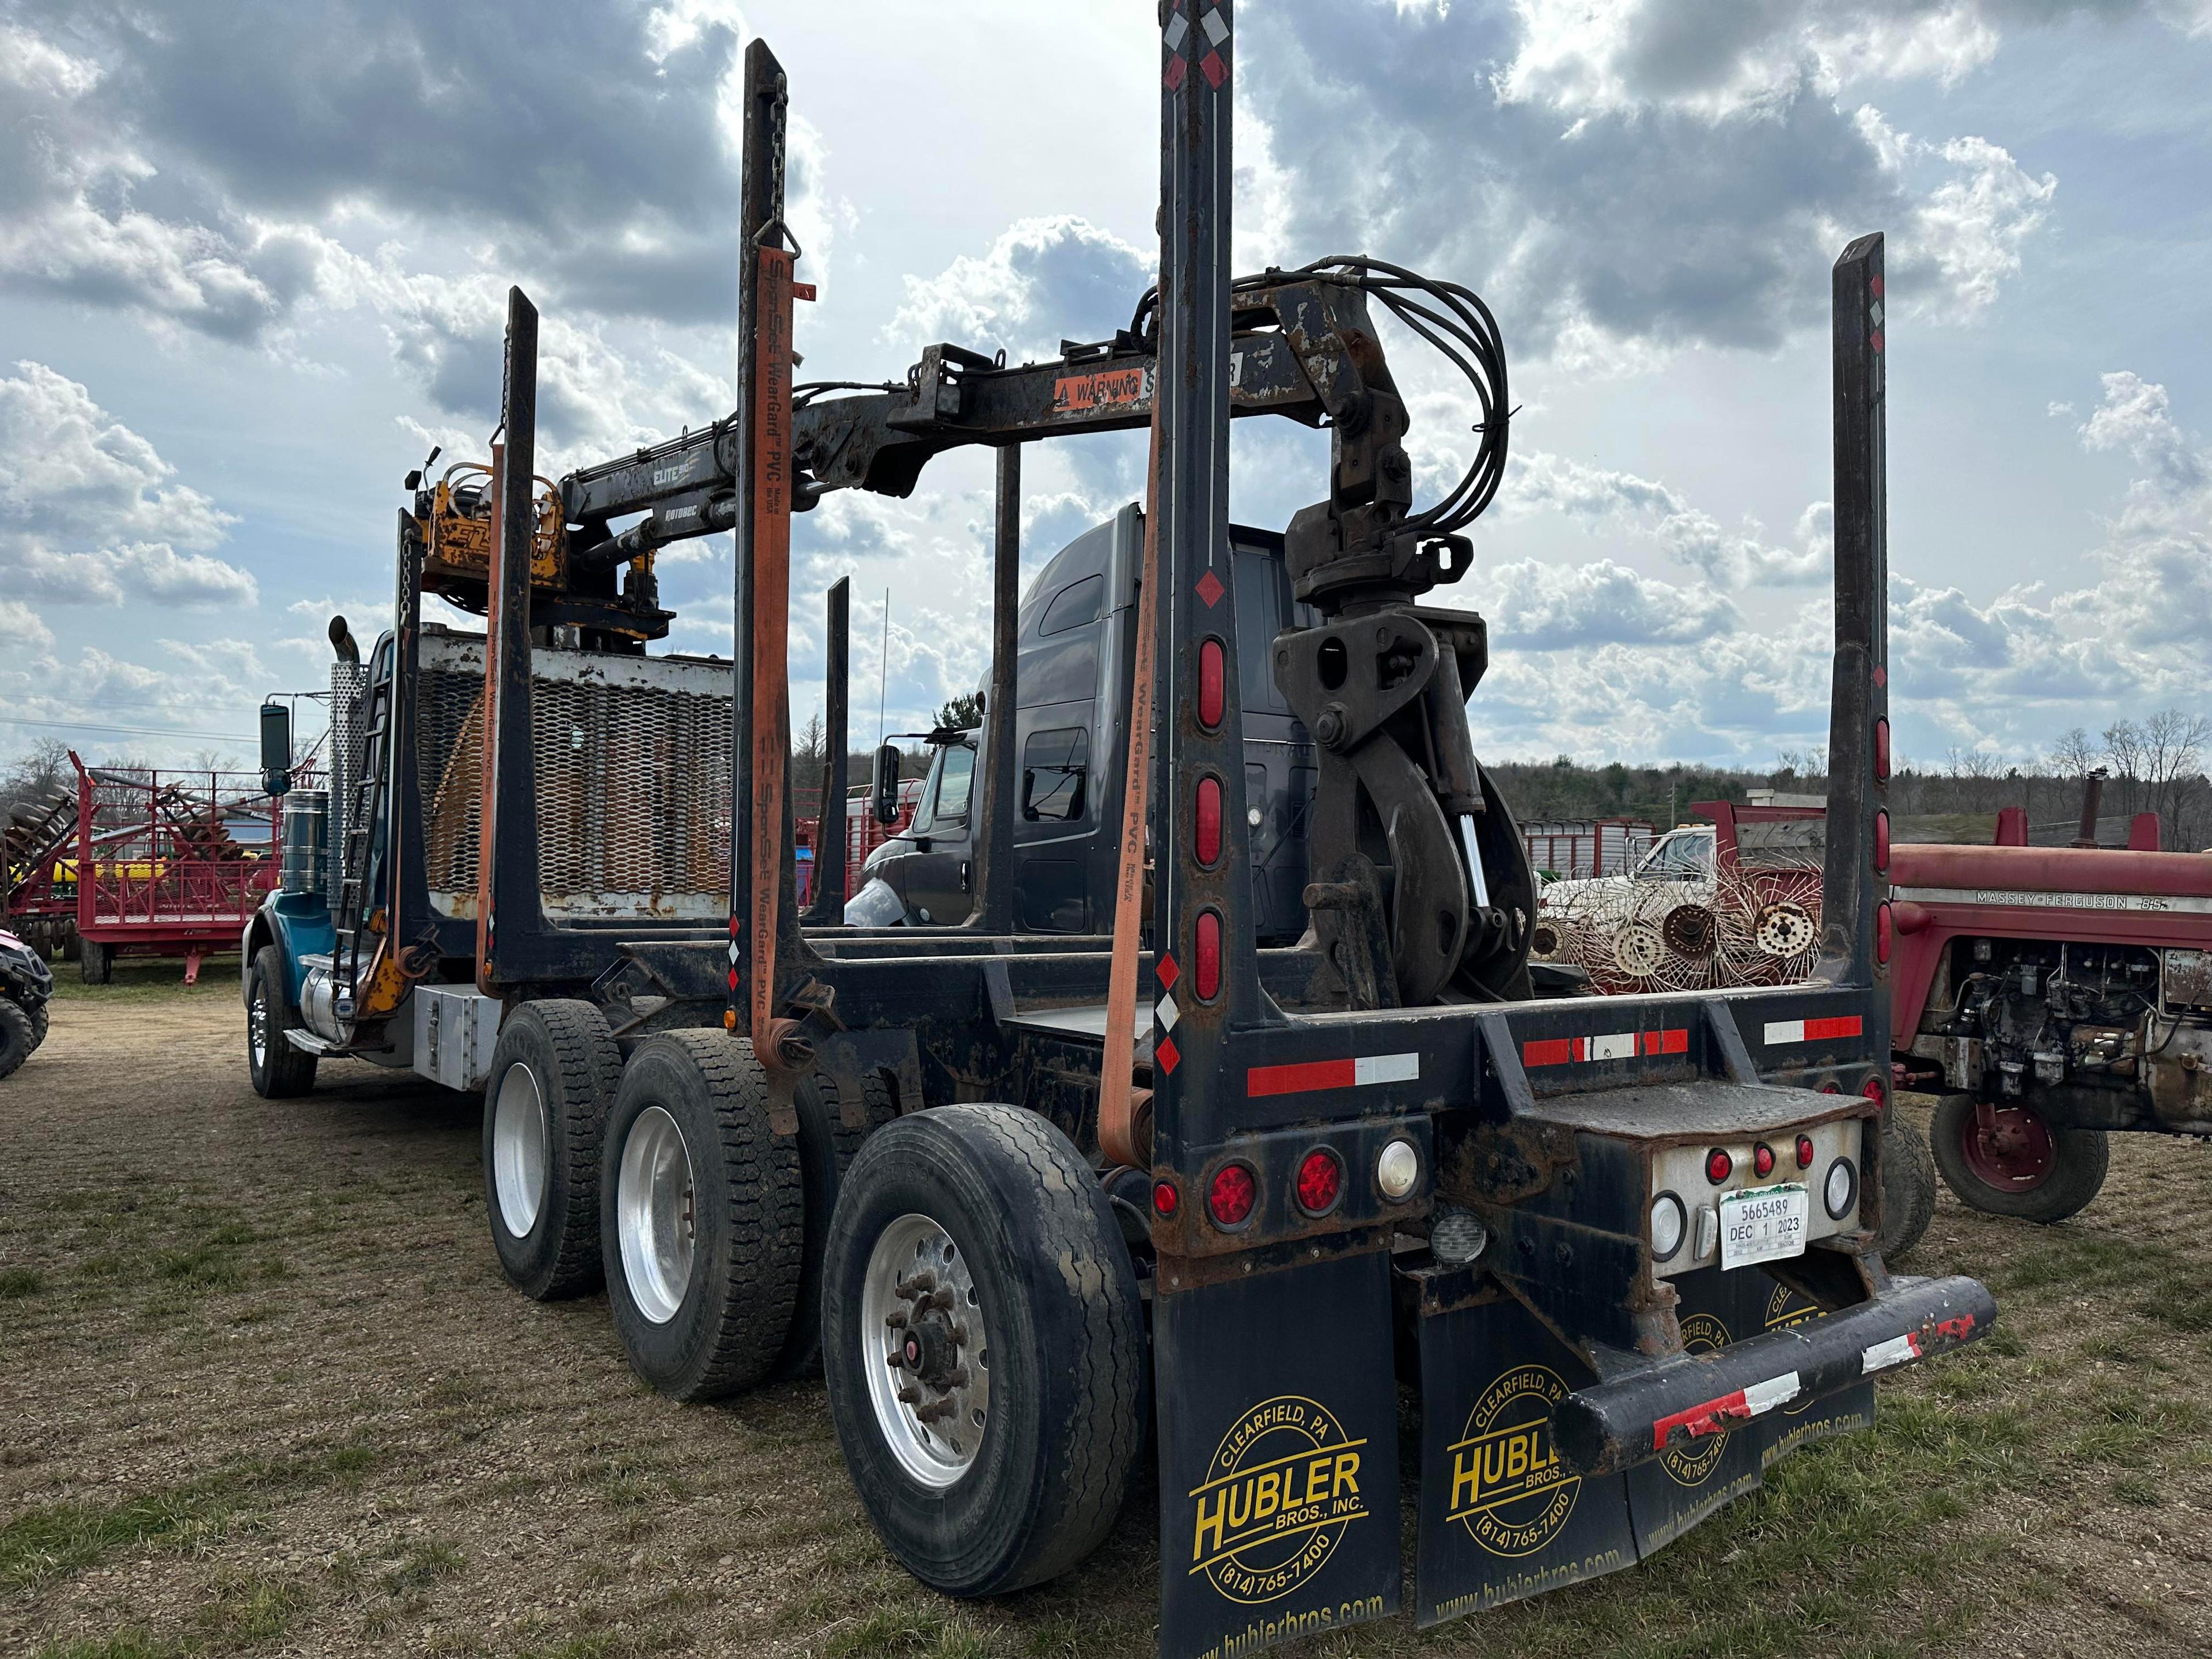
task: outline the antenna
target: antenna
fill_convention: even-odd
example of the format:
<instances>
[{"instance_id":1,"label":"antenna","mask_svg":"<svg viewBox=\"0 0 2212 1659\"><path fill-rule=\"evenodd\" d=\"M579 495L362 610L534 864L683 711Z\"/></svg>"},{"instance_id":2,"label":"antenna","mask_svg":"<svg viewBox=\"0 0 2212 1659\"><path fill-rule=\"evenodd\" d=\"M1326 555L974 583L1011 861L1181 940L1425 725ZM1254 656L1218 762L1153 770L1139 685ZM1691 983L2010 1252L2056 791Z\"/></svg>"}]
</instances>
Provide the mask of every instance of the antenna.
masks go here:
<instances>
[{"instance_id":1,"label":"antenna","mask_svg":"<svg viewBox=\"0 0 2212 1659\"><path fill-rule=\"evenodd\" d=\"M878 749L884 741L884 711L885 689L887 685L888 642L890 612L891 590L886 586L882 652L879 661Z\"/></svg>"}]
</instances>

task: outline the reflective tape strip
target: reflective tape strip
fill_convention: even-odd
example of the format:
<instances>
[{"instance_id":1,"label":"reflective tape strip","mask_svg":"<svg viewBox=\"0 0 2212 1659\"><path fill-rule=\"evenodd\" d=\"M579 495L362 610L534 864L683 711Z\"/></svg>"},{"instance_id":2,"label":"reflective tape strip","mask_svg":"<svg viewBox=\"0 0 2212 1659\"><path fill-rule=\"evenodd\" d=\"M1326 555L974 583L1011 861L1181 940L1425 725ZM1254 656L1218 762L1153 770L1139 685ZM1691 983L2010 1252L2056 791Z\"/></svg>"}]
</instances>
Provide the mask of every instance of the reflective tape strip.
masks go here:
<instances>
[{"instance_id":1,"label":"reflective tape strip","mask_svg":"<svg viewBox=\"0 0 2212 1659\"><path fill-rule=\"evenodd\" d=\"M1856 1037L1863 1035L1864 1024L1863 1016L1848 1016L1765 1023L1764 1029L1764 1043L1770 1046Z\"/></svg>"},{"instance_id":2,"label":"reflective tape strip","mask_svg":"<svg viewBox=\"0 0 2212 1659\"><path fill-rule=\"evenodd\" d=\"M1866 1348L1862 1355L1862 1375L1868 1375L1917 1359L1922 1354L1916 1334L1909 1332Z\"/></svg>"},{"instance_id":3,"label":"reflective tape strip","mask_svg":"<svg viewBox=\"0 0 2212 1659\"><path fill-rule=\"evenodd\" d=\"M1653 1421L1653 1451L1664 1451L1673 1430L1684 1427L1692 1438L1727 1431L1731 1424L1749 1420L1794 1399L1801 1390L1801 1375L1793 1371Z\"/></svg>"},{"instance_id":4,"label":"reflective tape strip","mask_svg":"<svg viewBox=\"0 0 2212 1659\"><path fill-rule=\"evenodd\" d=\"M1156 1006L1156 1015L1164 1030L1171 1031L1179 1018L1179 1009L1171 995L1163 997Z\"/></svg>"},{"instance_id":5,"label":"reflective tape strip","mask_svg":"<svg viewBox=\"0 0 2212 1659\"><path fill-rule=\"evenodd\" d=\"M1251 1068L1248 1073L1248 1096L1252 1097L1419 1080L1420 1059L1418 1053L1396 1054Z\"/></svg>"},{"instance_id":6,"label":"reflective tape strip","mask_svg":"<svg viewBox=\"0 0 2212 1659\"><path fill-rule=\"evenodd\" d=\"M1587 1061L1632 1059L1640 1054L1648 1056L1687 1054L1686 1028L1654 1031L1619 1033L1588 1037L1561 1038L1529 1041L1522 1045L1523 1067L1537 1067Z\"/></svg>"}]
</instances>

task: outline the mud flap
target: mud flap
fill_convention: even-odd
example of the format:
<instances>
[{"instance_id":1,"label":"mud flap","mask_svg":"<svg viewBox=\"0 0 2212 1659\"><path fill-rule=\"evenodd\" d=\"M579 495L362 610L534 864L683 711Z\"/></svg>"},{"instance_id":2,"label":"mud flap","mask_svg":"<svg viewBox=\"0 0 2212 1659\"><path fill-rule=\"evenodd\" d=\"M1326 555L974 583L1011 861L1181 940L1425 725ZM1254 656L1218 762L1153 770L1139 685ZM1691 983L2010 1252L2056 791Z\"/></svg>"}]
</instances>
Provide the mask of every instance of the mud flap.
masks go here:
<instances>
[{"instance_id":1,"label":"mud flap","mask_svg":"<svg viewBox=\"0 0 2212 1659\"><path fill-rule=\"evenodd\" d=\"M1387 1255L1373 1252L1161 1295L1155 1310L1155 1392L1159 1411L1162 1596L1159 1650L1164 1659L1222 1659L1395 1613L1400 1604L1397 1420Z\"/></svg>"},{"instance_id":2,"label":"mud flap","mask_svg":"<svg viewBox=\"0 0 2212 1659\"><path fill-rule=\"evenodd\" d=\"M1675 1441L1662 1455L1630 1469L1625 1476L1638 1555L1646 1558L1734 1499L1758 1489L1762 1483L1765 1431L1756 1423L1741 1430ZM1685 1346L1692 1353L1710 1352L1763 1330L1766 1296L1774 1282L1760 1272L1711 1267L1672 1280L1681 1301L1678 1311Z\"/></svg>"},{"instance_id":3,"label":"mud flap","mask_svg":"<svg viewBox=\"0 0 2212 1659\"><path fill-rule=\"evenodd\" d=\"M1415 1623L1425 1627L1632 1565L1637 1558L1624 1475L1585 1479L1564 1467L1553 1442L1549 1416L1553 1402L1594 1379L1588 1369L1519 1303L1501 1293L1493 1300L1421 1316L1419 1330L1423 1415Z\"/></svg>"},{"instance_id":4,"label":"mud flap","mask_svg":"<svg viewBox=\"0 0 2212 1659\"><path fill-rule=\"evenodd\" d=\"M1801 1401L1767 1415L1755 1429L1763 1438L1760 1451L1762 1468L1804 1446L1839 1433L1872 1427L1875 1413L1874 1384L1871 1381L1820 1400ZM1775 1329L1794 1325L1820 1313L1816 1304L1761 1273L1755 1279L1763 1292L1758 1329Z\"/></svg>"}]
</instances>

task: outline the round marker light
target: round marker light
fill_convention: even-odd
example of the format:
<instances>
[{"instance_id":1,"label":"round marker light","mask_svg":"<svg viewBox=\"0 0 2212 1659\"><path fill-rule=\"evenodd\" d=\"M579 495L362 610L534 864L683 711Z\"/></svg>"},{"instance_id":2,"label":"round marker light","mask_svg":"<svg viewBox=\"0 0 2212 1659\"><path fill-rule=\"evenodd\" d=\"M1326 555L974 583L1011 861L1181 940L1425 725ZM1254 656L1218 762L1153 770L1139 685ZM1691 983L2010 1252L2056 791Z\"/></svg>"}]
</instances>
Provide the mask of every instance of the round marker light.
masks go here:
<instances>
[{"instance_id":1,"label":"round marker light","mask_svg":"<svg viewBox=\"0 0 2212 1659\"><path fill-rule=\"evenodd\" d=\"M1686 1209L1680 1199L1673 1192L1663 1192L1653 1200L1650 1212L1650 1241L1655 1261L1664 1263L1680 1251L1687 1231Z\"/></svg>"},{"instance_id":2,"label":"round marker light","mask_svg":"<svg viewBox=\"0 0 2212 1659\"><path fill-rule=\"evenodd\" d=\"M1226 1231L1242 1226L1251 1216L1256 1195L1256 1183L1250 1168L1240 1164L1228 1164L1217 1172L1209 1187L1206 1205L1215 1225Z\"/></svg>"},{"instance_id":3,"label":"round marker light","mask_svg":"<svg viewBox=\"0 0 2212 1659\"><path fill-rule=\"evenodd\" d=\"M1842 1091L1840 1084L1832 1079L1823 1083L1820 1086L1820 1091L1828 1094L1840 1094Z\"/></svg>"},{"instance_id":4,"label":"round marker light","mask_svg":"<svg viewBox=\"0 0 2212 1659\"><path fill-rule=\"evenodd\" d=\"M1156 1213L1163 1218L1172 1218L1179 1210L1179 1194L1172 1182L1162 1179L1155 1182L1152 1191L1152 1205Z\"/></svg>"},{"instance_id":5,"label":"round marker light","mask_svg":"<svg viewBox=\"0 0 2212 1659\"><path fill-rule=\"evenodd\" d=\"M1377 1157L1376 1183L1385 1197L1393 1201L1401 1201L1413 1192L1419 1174L1419 1156L1411 1141L1401 1139L1390 1141Z\"/></svg>"},{"instance_id":6,"label":"round marker light","mask_svg":"<svg viewBox=\"0 0 2212 1659\"><path fill-rule=\"evenodd\" d=\"M1814 1161L1815 1154L1814 1142L1808 1134L1801 1133L1796 1139L1796 1157L1797 1166L1802 1170L1809 1169Z\"/></svg>"},{"instance_id":7,"label":"round marker light","mask_svg":"<svg viewBox=\"0 0 2212 1659\"><path fill-rule=\"evenodd\" d=\"M1882 1079L1877 1075L1869 1077L1860 1091L1863 1097L1870 1100L1880 1105L1885 1102L1886 1095Z\"/></svg>"},{"instance_id":8,"label":"round marker light","mask_svg":"<svg viewBox=\"0 0 2212 1659\"><path fill-rule=\"evenodd\" d=\"M1762 1178L1772 1174L1776 1163L1775 1154L1770 1146L1762 1143L1754 1146L1753 1165L1755 1174Z\"/></svg>"},{"instance_id":9,"label":"round marker light","mask_svg":"<svg viewBox=\"0 0 2212 1659\"><path fill-rule=\"evenodd\" d=\"M1847 1158L1838 1158L1831 1165L1824 1184L1824 1203L1827 1214L1832 1218L1841 1220L1853 1209L1856 1198L1857 1179L1856 1170Z\"/></svg>"},{"instance_id":10,"label":"round marker light","mask_svg":"<svg viewBox=\"0 0 2212 1659\"><path fill-rule=\"evenodd\" d=\"M1340 1196L1342 1187L1342 1167L1334 1153L1322 1147L1309 1152L1301 1163L1294 1187L1300 1208L1309 1215L1320 1216L1334 1208Z\"/></svg>"},{"instance_id":11,"label":"round marker light","mask_svg":"<svg viewBox=\"0 0 2212 1659\"><path fill-rule=\"evenodd\" d=\"M1722 1185L1729 1179L1734 1168L1732 1157L1725 1149L1715 1148L1709 1152L1705 1164L1705 1170L1709 1182L1715 1186Z\"/></svg>"}]
</instances>

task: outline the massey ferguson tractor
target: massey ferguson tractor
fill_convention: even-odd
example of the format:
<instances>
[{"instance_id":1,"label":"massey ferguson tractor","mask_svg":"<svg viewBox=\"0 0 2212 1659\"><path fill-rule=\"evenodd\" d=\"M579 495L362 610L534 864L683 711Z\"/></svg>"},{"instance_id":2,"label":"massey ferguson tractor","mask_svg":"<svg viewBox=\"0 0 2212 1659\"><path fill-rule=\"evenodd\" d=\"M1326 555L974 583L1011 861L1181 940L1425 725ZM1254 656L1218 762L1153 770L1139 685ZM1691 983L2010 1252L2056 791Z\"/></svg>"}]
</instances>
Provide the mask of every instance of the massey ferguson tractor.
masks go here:
<instances>
[{"instance_id":1,"label":"massey ferguson tractor","mask_svg":"<svg viewBox=\"0 0 2212 1659\"><path fill-rule=\"evenodd\" d=\"M1532 994L1533 879L1508 807L1475 755L1487 631L1474 611L1423 602L1463 576L1507 453L1507 374L1495 322L1471 291L1363 257L1235 277L1228 264L1237 37L1230 3L1161 6L1162 276L1115 336L1026 365L939 343L889 390L793 387L799 253L783 219L786 77L763 42L745 53L738 410L678 440L550 482L533 479L537 313L511 294L501 427L489 471L422 487L400 516L397 618L346 684L329 799L287 802L288 884L249 930L248 1058L264 1094L293 1094L341 1056L483 1089L485 1206L500 1266L534 1298L605 1290L615 1329L639 1376L677 1400L707 1400L817 1367L853 1483L887 1547L923 1583L952 1596L995 1596L1062 1575L1098 1546L1133 1492L1158 1492L1161 1652L1224 1656L1401 1611L1401 1491L1419 1492L1411 1611L1425 1626L1635 1564L1749 1490L1778 1457L1872 1419L1875 1378L1984 1336L1996 1310L1973 1279L1893 1278L1881 1254L1893 915L1879 824L1886 783L1883 242L1855 240L1835 265L1836 625L1824 940L1809 983L1606 999ZM933 455L969 445L998 452L994 629L967 921L847 926L795 899L787 653L793 519L839 488L907 495ZM1136 542L1127 737L1093 791L1115 831L1112 911L1080 933L1016 927L1019 459L1024 443L1134 427L1151 430L1150 492ZM1230 420L1267 415L1328 429L1323 493L1269 542L1302 611L1269 635L1239 626L1227 477ZM1311 739L1317 772L1299 936L1263 945L1255 915L1244 687L1262 672ZM1419 506L1378 313L1437 348L1469 378L1481 450L1455 488ZM734 664L646 653L666 626L651 584L657 546L726 527L737 539ZM425 624L426 584L483 612L481 635ZM1400 1384L1419 1389L1420 1430L1401 1454Z\"/></svg>"},{"instance_id":2,"label":"massey ferguson tractor","mask_svg":"<svg viewBox=\"0 0 2212 1659\"><path fill-rule=\"evenodd\" d=\"M1940 1095L1930 1127L1931 1151L1946 1182L1964 1202L1983 1212L2048 1223L2075 1214L2095 1198L2107 1174L2112 1130L2212 1136L2212 855L2105 848L1899 844L1893 851L1896 935L1893 1016L1902 1085Z\"/></svg>"}]
</instances>

